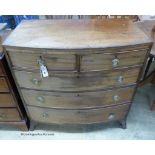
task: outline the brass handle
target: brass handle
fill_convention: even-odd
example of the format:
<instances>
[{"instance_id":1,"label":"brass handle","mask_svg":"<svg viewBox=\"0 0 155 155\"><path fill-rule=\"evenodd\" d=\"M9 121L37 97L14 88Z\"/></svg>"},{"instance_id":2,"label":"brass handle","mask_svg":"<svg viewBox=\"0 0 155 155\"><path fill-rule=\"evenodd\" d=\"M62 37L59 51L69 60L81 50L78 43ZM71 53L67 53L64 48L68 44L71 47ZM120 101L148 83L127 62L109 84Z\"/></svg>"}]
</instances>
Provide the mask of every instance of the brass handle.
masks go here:
<instances>
[{"instance_id":1,"label":"brass handle","mask_svg":"<svg viewBox=\"0 0 155 155\"><path fill-rule=\"evenodd\" d=\"M115 114L114 113L110 113L108 117L109 120L111 120L115 118Z\"/></svg>"},{"instance_id":2,"label":"brass handle","mask_svg":"<svg viewBox=\"0 0 155 155\"><path fill-rule=\"evenodd\" d=\"M2 113L1 115L0 113L0 119L6 118L7 117L6 114Z\"/></svg>"},{"instance_id":3,"label":"brass handle","mask_svg":"<svg viewBox=\"0 0 155 155\"><path fill-rule=\"evenodd\" d=\"M40 81L36 78L33 78L32 81L33 84L38 85Z\"/></svg>"},{"instance_id":4,"label":"brass handle","mask_svg":"<svg viewBox=\"0 0 155 155\"><path fill-rule=\"evenodd\" d=\"M112 65L113 67L117 67L119 63L119 59L117 58L116 58L112 60Z\"/></svg>"},{"instance_id":5,"label":"brass handle","mask_svg":"<svg viewBox=\"0 0 155 155\"><path fill-rule=\"evenodd\" d=\"M48 114L47 113L43 113L42 116L43 118L47 118L48 116Z\"/></svg>"},{"instance_id":6,"label":"brass handle","mask_svg":"<svg viewBox=\"0 0 155 155\"><path fill-rule=\"evenodd\" d=\"M46 102L45 101L44 97L40 96L39 96L36 98L38 102L42 103Z\"/></svg>"},{"instance_id":7,"label":"brass handle","mask_svg":"<svg viewBox=\"0 0 155 155\"><path fill-rule=\"evenodd\" d=\"M114 95L113 98L114 101L118 101L119 100L119 96L118 95Z\"/></svg>"},{"instance_id":8,"label":"brass handle","mask_svg":"<svg viewBox=\"0 0 155 155\"><path fill-rule=\"evenodd\" d=\"M124 79L124 77L122 76L118 76L117 81L120 83L122 83Z\"/></svg>"}]
</instances>

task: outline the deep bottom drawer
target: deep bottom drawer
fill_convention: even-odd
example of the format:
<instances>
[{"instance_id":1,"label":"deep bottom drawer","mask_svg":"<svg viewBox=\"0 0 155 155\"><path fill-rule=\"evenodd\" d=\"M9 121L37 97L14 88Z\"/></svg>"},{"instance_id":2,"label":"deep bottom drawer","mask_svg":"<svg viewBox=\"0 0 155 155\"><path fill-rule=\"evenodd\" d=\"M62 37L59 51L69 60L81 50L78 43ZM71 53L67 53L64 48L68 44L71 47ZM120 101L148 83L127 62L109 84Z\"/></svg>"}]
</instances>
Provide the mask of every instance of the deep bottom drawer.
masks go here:
<instances>
[{"instance_id":1,"label":"deep bottom drawer","mask_svg":"<svg viewBox=\"0 0 155 155\"><path fill-rule=\"evenodd\" d=\"M40 108L29 106L28 107L31 119L38 122L48 123L65 124L89 124L102 122L106 122L115 120L119 120L123 119L128 110L129 106L128 104L123 104L125 105L116 106L105 108L81 110L62 110L56 109Z\"/></svg>"},{"instance_id":2,"label":"deep bottom drawer","mask_svg":"<svg viewBox=\"0 0 155 155\"><path fill-rule=\"evenodd\" d=\"M0 122L9 121L20 121L21 120L20 117L18 110L15 108L1 108L0 111Z\"/></svg>"}]
</instances>

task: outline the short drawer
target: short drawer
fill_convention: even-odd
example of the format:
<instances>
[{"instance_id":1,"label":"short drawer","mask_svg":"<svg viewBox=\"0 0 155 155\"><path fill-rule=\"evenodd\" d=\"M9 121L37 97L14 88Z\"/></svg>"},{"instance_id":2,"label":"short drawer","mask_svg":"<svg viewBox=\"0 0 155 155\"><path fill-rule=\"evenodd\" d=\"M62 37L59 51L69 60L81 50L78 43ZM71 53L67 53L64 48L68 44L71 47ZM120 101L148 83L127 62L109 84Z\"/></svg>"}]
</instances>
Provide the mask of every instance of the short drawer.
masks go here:
<instances>
[{"instance_id":1,"label":"short drawer","mask_svg":"<svg viewBox=\"0 0 155 155\"><path fill-rule=\"evenodd\" d=\"M76 59L75 55L71 54L46 54L43 50L42 53L39 53L31 51L23 51L25 52L19 51L21 52L13 51L8 51L8 55L9 55L11 61L12 67L16 68L20 68L29 69L35 70L35 69L39 70L39 66L38 61L41 60L42 60L43 64L49 69L47 70L75 70L76 64Z\"/></svg>"},{"instance_id":2,"label":"short drawer","mask_svg":"<svg viewBox=\"0 0 155 155\"><path fill-rule=\"evenodd\" d=\"M36 72L16 71L15 70L15 75L20 87L40 90L44 90L65 91L80 91L95 90L102 89L110 87L116 87L124 85L128 85L131 84L136 83L140 68L133 68L131 69L123 70L119 70L103 72L88 72L77 74L71 72L67 72L63 74L56 73L52 72L49 73L49 77L45 78L41 78L39 72L35 73Z\"/></svg>"},{"instance_id":3,"label":"short drawer","mask_svg":"<svg viewBox=\"0 0 155 155\"><path fill-rule=\"evenodd\" d=\"M22 94L27 105L43 107L52 108L59 108L74 109L91 108L102 107L112 105L116 105L120 103L131 102L134 90L135 87L128 87L124 88L120 88L111 90L104 91L86 92L67 93L63 92L52 92L38 91L22 89Z\"/></svg>"},{"instance_id":4,"label":"short drawer","mask_svg":"<svg viewBox=\"0 0 155 155\"><path fill-rule=\"evenodd\" d=\"M28 106L28 110L30 114L31 119L38 122L48 123L65 124L89 124L102 122L106 122L116 120L120 120L124 118L128 110L129 106L130 105L126 104L125 105L109 107L109 108L90 109L88 110L62 110L56 109L40 108Z\"/></svg>"},{"instance_id":5,"label":"short drawer","mask_svg":"<svg viewBox=\"0 0 155 155\"><path fill-rule=\"evenodd\" d=\"M7 93L2 93L4 94L0 94L0 107L15 107L16 106L15 101L12 95L13 94Z\"/></svg>"},{"instance_id":6,"label":"short drawer","mask_svg":"<svg viewBox=\"0 0 155 155\"><path fill-rule=\"evenodd\" d=\"M0 122L9 121L20 121L21 120L18 110L15 108L0 108Z\"/></svg>"},{"instance_id":7,"label":"short drawer","mask_svg":"<svg viewBox=\"0 0 155 155\"><path fill-rule=\"evenodd\" d=\"M9 92L9 88L6 80L5 77L0 77L0 92Z\"/></svg>"},{"instance_id":8,"label":"short drawer","mask_svg":"<svg viewBox=\"0 0 155 155\"><path fill-rule=\"evenodd\" d=\"M146 56L147 50L128 51L125 51L117 52L117 48L115 53L103 53L91 54L83 55L81 58L81 69L82 71L99 70L111 70L111 69L127 67L137 65L143 64L144 60Z\"/></svg>"}]
</instances>

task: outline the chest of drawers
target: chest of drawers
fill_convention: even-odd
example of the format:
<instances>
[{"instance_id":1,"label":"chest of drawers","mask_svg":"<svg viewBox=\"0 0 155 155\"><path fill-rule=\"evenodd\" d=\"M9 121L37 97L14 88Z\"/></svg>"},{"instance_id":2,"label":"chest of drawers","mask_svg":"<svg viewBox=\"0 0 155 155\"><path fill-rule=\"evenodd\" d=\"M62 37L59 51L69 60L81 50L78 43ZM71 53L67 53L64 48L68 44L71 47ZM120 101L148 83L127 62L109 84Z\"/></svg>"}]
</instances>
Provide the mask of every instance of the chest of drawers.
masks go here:
<instances>
[{"instance_id":1,"label":"chest of drawers","mask_svg":"<svg viewBox=\"0 0 155 155\"><path fill-rule=\"evenodd\" d=\"M27 124L27 120L26 113L23 106L17 91L17 89L12 77L5 57L3 52L2 45L2 40L10 33L5 30L2 32L1 30L0 35L1 39L0 44L0 125L3 124L8 125L12 125L16 126L21 130L25 131L28 130Z\"/></svg>"},{"instance_id":2,"label":"chest of drawers","mask_svg":"<svg viewBox=\"0 0 155 155\"><path fill-rule=\"evenodd\" d=\"M131 105L139 75L147 54L150 50L152 43L146 35L142 32L129 20L43 20L34 20L32 21L25 21L20 24L4 43L5 53L23 101L27 112L31 121L31 130L38 123L75 124L89 124L113 121L117 121L121 124L123 128L126 128L126 118Z\"/></svg>"}]
</instances>

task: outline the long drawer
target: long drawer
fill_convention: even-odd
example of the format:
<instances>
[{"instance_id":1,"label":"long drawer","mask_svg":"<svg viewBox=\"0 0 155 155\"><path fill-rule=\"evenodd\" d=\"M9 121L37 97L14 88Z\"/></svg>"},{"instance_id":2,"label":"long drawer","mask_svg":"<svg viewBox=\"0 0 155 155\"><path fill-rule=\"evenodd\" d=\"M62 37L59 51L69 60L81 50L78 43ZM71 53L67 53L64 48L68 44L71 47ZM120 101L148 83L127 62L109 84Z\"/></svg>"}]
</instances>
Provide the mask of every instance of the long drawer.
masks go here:
<instances>
[{"instance_id":1,"label":"long drawer","mask_svg":"<svg viewBox=\"0 0 155 155\"><path fill-rule=\"evenodd\" d=\"M88 72L77 74L69 72L64 73L57 73L51 72L49 73L49 77L45 78L41 78L40 74L37 72L15 71L15 76L18 82L20 87L40 90L44 90L65 91L82 91L102 89L110 87L113 87L125 85L136 83L140 68L133 68L131 69L119 70L103 72Z\"/></svg>"},{"instance_id":2,"label":"long drawer","mask_svg":"<svg viewBox=\"0 0 155 155\"><path fill-rule=\"evenodd\" d=\"M11 93L3 93L1 94L0 95L0 107L15 107L16 105L15 101Z\"/></svg>"},{"instance_id":3,"label":"long drawer","mask_svg":"<svg viewBox=\"0 0 155 155\"><path fill-rule=\"evenodd\" d=\"M11 59L11 63L13 68L18 68L29 69L34 70L39 68L38 60L42 59L42 62L46 65L49 70L76 70L77 64L81 66L80 67L82 71L103 70L110 70L112 69L126 67L136 65L143 64L148 48L146 49L141 49L127 50L125 49L120 51L116 47L115 51L116 52L108 50L99 51L95 49L91 51L95 51L93 55L91 52L87 51L87 54L83 54L86 52L81 52L84 50L79 50L80 62L79 61L76 54L64 54L57 52L58 54L47 53L43 50L42 52L37 52L29 50L29 51L16 50L12 51L8 51L8 54Z\"/></svg>"},{"instance_id":4,"label":"long drawer","mask_svg":"<svg viewBox=\"0 0 155 155\"><path fill-rule=\"evenodd\" d=\"M6 80L5 77L0 77L0 92L9 92L9 88Z\"/></svg>"},{"instance_id":5,"label":"long drawer","mask_svg":"<svg viewBox=\"0 0 155 155\"><path fill-rule=\"evenodd\" d=\"M74 109L91 108L107 106L112 105L116 105L120 103L131 102L131 100L134 90L135 87L133 86L134 87L129 87L121 88L110 90L105 91L85 92L68 93L62 92L52 92L38 91L22 89L22 94L27 105L43 107L51 108Z\"/></svg>"},{"instance_id":6,"label":"long drawer","mask_svg":"<svg viewBox=\"0 0 155 155\"><path fill-rule=\"evenodd\" d=\"M115 120L119 120L123 119L126 114L128 110L129 106L128 104L123 104L125 105L116 106L105 108L81 110L65 110L53 109L43 108L28 106L28 110L30 114L31 119L38 122L48 123L67 124L89 124L102 122L106 122Z\"/></svg>"},{"instance_id":7,"label":"long drawer","mask_svg":"<svg viewBox=\"0 0 155 155\"><path fill-rule=\"evenodd\" d=\"M0 108L0 122L7 121L21 121L21 120L18 110L15 108Z\"/></svg>"},{"instance_id":8,"label":"long drawer","mask_svg":"<svg viewBox=\"0 0 155 155\"><path fill-rule=\"evenodd\" d=\"M81 57L81 69L82 71L99 70L110 70L115 68L130 67L128 66L143 64L144 60L146 56L147 50L138 50L136 51L124 51L113 53L105 53L101 54L101 53L94 54L90 54L84 55Z\"/></svg>"}]
</instances>

